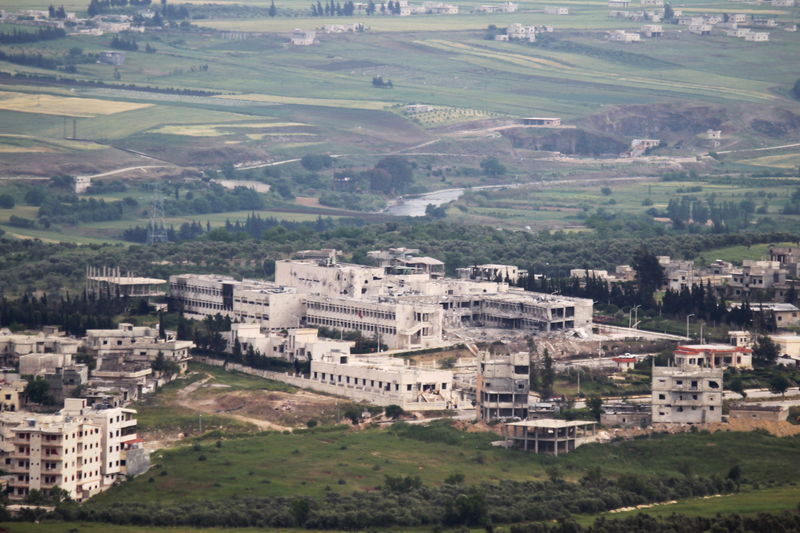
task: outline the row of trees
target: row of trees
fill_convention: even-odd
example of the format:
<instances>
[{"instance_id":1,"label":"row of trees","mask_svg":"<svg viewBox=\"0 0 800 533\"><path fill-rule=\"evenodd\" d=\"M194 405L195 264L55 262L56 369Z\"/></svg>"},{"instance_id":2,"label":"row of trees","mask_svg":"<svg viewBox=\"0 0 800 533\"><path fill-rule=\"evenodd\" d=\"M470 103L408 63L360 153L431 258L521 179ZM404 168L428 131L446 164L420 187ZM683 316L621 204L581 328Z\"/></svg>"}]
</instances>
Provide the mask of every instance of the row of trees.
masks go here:
<instances>
[{"instance_id":1,"label":"row of trees","mask_svg":"<svg viewBox=\"0 0 800 533\"><path fill-rule=\"evenodd\" d=\"M65 29L46 26L33 31L25 30L20 30L16 28L9 32L0 32L0 44L20 44L36 42L40 41L57 39L66 37Z\"/></svg>"},{"instance_id":2,"label":"row of trees","mask_svg":"<svg viewBox=\"0 0 800 533\"><path fill-rule=\"evenodd\" d=\"M110 295L99 297L83 293L77 296L68 294L48 296L46 293L39 296L25 293L21 298L16 299L0 298L0 327L39 329L46 325L58 325L69 335L84 336L86 329L102 329L116 327L114 317L127 312L131 309L134 302L126 298L117 298Z\"/></svg>"},{"instance_id":3,"label":"row of trees","mask_svg":"<svg viewBox=\"0 0 800 533\"><path fill-rule=\"evenodd\" d=\"M355 12L355 5L352 0L348 0L342 5L341 3L331 0L329 4L327 1L324 5L318 0L315 4L311 4L311 16L353 16Z\"/></svg>"},{"instance_id":4,"label":"row of trees","mask_svg":"<svg viewBox=\"0 0 800 533\"><path fill-rule=\"evenodd\" d=\"M495 524L551 520L577 513L596 513L611 509L657 501L732 492L737 487L732 479L687 477L658 479L631 474L622 475L614 482L600 473L586 477L579 483L568 483L561 480L558 472L553 470L550 481L485 483L478 486L463 486L463 476L451 475L440 487L427 486L414 476L388 477L378 490L338 494L331 493L321 498L240 498L218 501L191 501L172 506L155 503L116 502L112 504L92 501L85 505L61 505L55 514L64 520L97 521L120 524L205 527L302 527L312 529L337 529L356 530L394 526L404 528L429 525L460 526L484 526Z\"/></svg>"},{"instance_id":5,"label":"row of trees","mask_svg":"<svg viewBox=\"0 0 800 533\"><path fill-rule=\"evenodd\" d=\"M123 36L115 35L110 42L110 47L115 49L129 51L138 51L139 47L136 41L133 37L127 38Z\"/></svg>"}]
</instances>

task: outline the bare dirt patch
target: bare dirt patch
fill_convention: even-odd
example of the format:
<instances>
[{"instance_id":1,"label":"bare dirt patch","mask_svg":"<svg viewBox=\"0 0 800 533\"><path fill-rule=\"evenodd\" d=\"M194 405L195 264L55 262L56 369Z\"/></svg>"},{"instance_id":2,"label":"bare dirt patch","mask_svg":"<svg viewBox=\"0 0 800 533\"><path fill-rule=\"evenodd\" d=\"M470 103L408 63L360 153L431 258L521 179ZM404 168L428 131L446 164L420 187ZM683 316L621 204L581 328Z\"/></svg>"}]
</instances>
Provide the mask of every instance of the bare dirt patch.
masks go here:
<instances>
[{"instance_id":1,"label":"bare dirt patch","mask_svg":"<svg viewBox=\"0 0 800 533\"><path fill-rule=\"evenodd\" d=\"M320 422L336 418L336 402L329 397L306 391L299 391L292 393L277 391L253 390L240 390L230 391L214 387L203 381L186 388L178 398L179 405L205 413L229 416L257 426L262 429L289 430L294 427L305 427L307 422L313 419ZM194 385L198 386L190 390Z\"/></svg>"}]
</instances>

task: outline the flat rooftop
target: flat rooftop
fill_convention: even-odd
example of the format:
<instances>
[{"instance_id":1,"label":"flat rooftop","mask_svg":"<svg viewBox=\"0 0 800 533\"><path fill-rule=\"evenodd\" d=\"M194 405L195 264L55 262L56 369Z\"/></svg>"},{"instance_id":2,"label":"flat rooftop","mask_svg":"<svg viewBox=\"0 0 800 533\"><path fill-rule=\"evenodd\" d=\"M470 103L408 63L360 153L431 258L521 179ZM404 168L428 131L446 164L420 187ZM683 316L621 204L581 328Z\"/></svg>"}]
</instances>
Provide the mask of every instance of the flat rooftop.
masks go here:
<instances>
[{"instance_id":1,"label":"flat rooftop","mask_svg":"<svg viewBox=\"0 0 800 533\"><path fill-rule=\"evenodd\" d=\"M571 421L556 419L540 419L536 420L527 420L515 422L507 424L508 426L512 426L532 428L557 429L562 428L588 426L596 425L598 422L591 421L577 420Z\"/></svg>"},{"instance_id":2,"label":"flat rooftop","mask_svg":"<svg viewBox=\"0 0 800 533\"><path fill-rule=\"evenodd\" d=\"M167 281L163 279L143 277L107 276L88 276L88 279L94 281L110 283L120 285L158 285L167 283Z\"/></svg>"}]
</instances>

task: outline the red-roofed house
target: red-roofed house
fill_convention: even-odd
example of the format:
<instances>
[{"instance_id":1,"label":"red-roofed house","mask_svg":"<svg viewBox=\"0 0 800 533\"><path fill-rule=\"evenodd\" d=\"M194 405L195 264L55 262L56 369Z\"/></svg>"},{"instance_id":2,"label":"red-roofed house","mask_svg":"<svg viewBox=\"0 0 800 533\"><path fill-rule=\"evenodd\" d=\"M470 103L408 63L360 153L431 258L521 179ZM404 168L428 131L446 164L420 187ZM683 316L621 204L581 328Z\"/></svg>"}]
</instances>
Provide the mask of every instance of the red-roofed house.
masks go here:
<instances>
[{"instance_id":1,"label":"red-roofed house","mask_svg":"<svg viewBox=\"0 0 800 533\"><path fill-rule=\"evenodd\" d=\"M687 366L722 368L732 367L739 368L752 368L752 350L746 347L723 344L700 344L696 345L686 345L678 346L674 353L675 365L680 367Z\"/></svg>"}]
</instances>

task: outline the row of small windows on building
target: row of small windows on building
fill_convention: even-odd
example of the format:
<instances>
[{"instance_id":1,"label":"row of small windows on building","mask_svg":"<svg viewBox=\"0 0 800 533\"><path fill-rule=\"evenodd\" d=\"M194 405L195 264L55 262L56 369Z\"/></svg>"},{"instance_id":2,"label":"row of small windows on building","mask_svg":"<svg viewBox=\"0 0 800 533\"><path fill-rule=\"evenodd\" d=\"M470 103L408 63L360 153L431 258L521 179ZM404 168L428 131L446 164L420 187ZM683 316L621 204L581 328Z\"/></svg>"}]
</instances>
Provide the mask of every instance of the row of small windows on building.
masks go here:
<instances>
[{"instance_id":1,"label":"row of small windows on building","mask_svg":"<svg viewBox=\"0 0 800 533\"><path fill-rule=\"evenodd\" d=\"M685 410L683 406L678 406L674 409L678 412L684 412ZM709 406L706 408L710 411L715 411L715 406ZM691 406L691 411L696 411L698 408L698 406ZM666 412L662 411L659 411L659 415L662 416L666 416ZM666 405L668 406L662 406L664 407L668 409L669 409L673 406Z\"/></svg>"},{"instance_id":2,"label":"row of small windows on building","mask_svg":"<svg viewBox=\"0 0 800 533\"><path fill-rule=\"evenodd\" d=\"M365 378L361 378L348 376L338 375L332 373L318 372L313 372L313 379L323 381L327 380L332 383L340 383L367 386L375 388L377 382L377 388L383 390L392 390L392 383L373 380ZM421 390L436 390L436 384L427 384L417 383L415 384L406 384L406 391ZM441 390L447 390L447 383L441 383ZM394 391L400 391L399 384L394 383Z\"/></svg>"},{"instance_id":3,"label":"row of small windows on building","mask_svg":"<svg viewBox=\"0 0 800 533\"><path fill-rule=\"evenodd\" d=\"M310 302L306 302L307 309L316 309L316 310L354 315L358 315L359 318L364 317L376 318L384 320L396 320L396 312L385 311L362 307L356 307L332 304L324 302Z\"/></svg>"},{"instance_id":4,"label":"row of small windows on building","mask_svg":"<svg viewBox=\"0 0 800 533\"><path fill-rule=\"evenodd\" d=\"M306 321L308 325L313 325L333 327L343 329L381 333L389 335L396 335L396 327L384 326L360 322L353 322L340 319L336 319L324 317L320 317L308 315Z\"/></svg>"},{"instance_id":5,"label":"row of small windows on building","mask_svg":"<svg viewBox=\"0 0 800 533\"><path fill-rule=\"evenodd\" d=\"M225 308L221 303L211 302L203 300L197 300L187 299L182 301L183 305L188 309L193 308L212 309L217 310L222 310Z\"/></svg>"},{"instance_id":6,"label":"row of small windows on building","mask_svg":"<svg viewBox=\"0 0 800 533\"><path fill-rule=\"evenodd\" d=\"M260 301L241 299L243 298L234 298L234 303L253 305L257 305L261 307L269 307L269 301L267 300Z\"/></svg>"},{"instance_id":7,"label":"row of small windows on building","mask_svg":"<svg viewBox=\"0 0 800 533\"><path fill-rule=\"evenodd\" d=\"M169 288L173 291L190 292L197 294L202 294L214 296L221 296L222 292L220 288L215 288L207 287L196 285L185 285L183 284L171 283Z\"/></svg>"}]
</instances>

